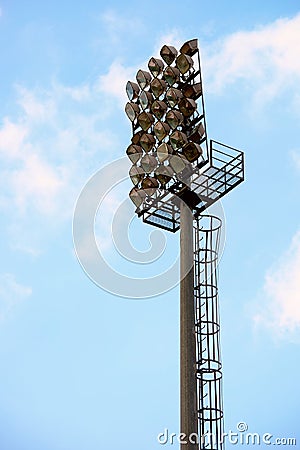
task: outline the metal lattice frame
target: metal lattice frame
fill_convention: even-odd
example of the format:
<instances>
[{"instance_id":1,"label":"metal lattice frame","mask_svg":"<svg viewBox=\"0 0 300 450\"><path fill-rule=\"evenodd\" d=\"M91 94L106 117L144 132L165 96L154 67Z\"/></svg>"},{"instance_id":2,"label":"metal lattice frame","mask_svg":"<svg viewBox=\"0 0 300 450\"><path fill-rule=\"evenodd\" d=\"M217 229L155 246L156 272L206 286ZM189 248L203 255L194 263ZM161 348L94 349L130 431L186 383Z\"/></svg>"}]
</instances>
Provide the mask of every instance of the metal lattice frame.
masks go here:
<instances>
[{"instance_id":1,"label":"metal lattice frame","mask_svg":"<svg viewBox=\"0 0 300 450\"><path fill-rule=\"evenodd\" d=\"M129 173L134 186L129 195L132 200L137 207L136 211L144 220L171 231L177 231L179 206L171 212L174 195L179 196L185 186L186 180L199 175L200 169L208 164L210 153L209 142L207 136L205 110L202 83L200 55L196 40L188 41L197 46L190 51L185 48L186 44L181 48L176 58L172 62L159 60L151 58L148 65L154 59L164 66L157 72L138 71L136 77L138 84L128 81L126 90L130 101L126 105L125 110L132 123L132 135L131 142L126 152L133 164ZM188 71L182 73L178 68L180 57L189 58L192 65ZM200 199L189 191L188 198L183 197L184 201L192 199L196 207ZM168 81L167 70L177 70L176 80ZM169 114L180 115L180 120L171 122ZM157 83L163 83L161 90L156 89Z\"/></svg>"},{"instance_id":2,"label":"metal lattice frame","mask_svg":"<svg viewBox=\"0 0 300 450\"><path fill-rule=\"evenodd\" d=\"M176 233L180 226L180 214L179 199L185 201L192 210L195 217L198 216L210 206L229 192L244 180L244 153L241 151L223 144L219 142L210 140L210 163L202 169L195 169L190 178L190 188L186 183L179 181L168 190L162 192L158 190L157 194L147 198L143 204L136 211L138 215L142 217L145 222Z\"/></svg>"},{"instance_id":3,"label":"metal lattice frame","mask_svg":"<svg viewBox=\"0 0 300 450\"><path fill-rule=\"evenodd\" d=\"M218 253L220 240L221 227L222 223L220 219L214 216L207 216L203 215L194 221L194 257L195 283L194 288L195 310L196 361L197 393L197 406L200 441L199 445L200 449L211 450L222 450L223 422L222 379L222 368L220 346L220 327L218 297L217 276Z\"/></svg>"},{"instance_id":4,"label":"metal lattice frame","mask_svg":"<svg viewBox=\"0 0 300 450\"><path fill-rule=\"evenodd\" d=\"M181 354L187 359L181 380L181 391L184 386L183 409L180 416L185 419L182 427L184 432L187 424L193 422L193 430L199 429L200 441L199 445L188 443L188 450L222 450L223 420L221 356L220 351L220 329L217 278L217 267L221 228L221 221L218 217L203 215L203 212L244 180L244 153L236 149L212 140L208 143L202 83L200 55L196 40L191 40L184 44L178 53L173 47L164 46L160 53L163 61L152 57L148 63L149 73L139 69L136 78L138 84L128 81L126 89L129 101L124 109L132 124L132 134L131 143L126 152L133 165L129 174L134 185L129 195L136 207L136 213L145 223L173 232L181 229L185 238L190 237L185 234L187 228L192 231L192 224L189 220L194 221L194 285L192 276L189 281L181 280L181 300L183 316L195 319L194 326L182 328L186 331L181 340ZM185 113L180 101L169 101L173 88L181 93L179 97L193 103L195 108L192 113ZM190 219L181 216L181 207L182 201L188 206L194 216ZM166 116L171 113L184 116L174 127ZM179 58L187 58L191 65L187 71L180 69ZM193 258L183 245L181 251L181 263ZM169 82L166 73L169 69L178 72L177 80ZM187 136L180 145L174 142L174 132ZM194 384L195 378L197 386L197 411L191 406L196 387ZM195 146L199 149L196 157L186 149L190 145ZM162 157L161 145L169 149L166 158ZM165 51L173 53L173 57L169 61ZM165 134L161 137L158 125L164 129ZM196 343L193 335L189 330L195 330ZM148 139L151 144L148 149L145 143ZM165 111L158 116L159 108ZM175 158L181 158L181 164ZM158 90L160 84L164 89ZM190 376L195 369L194 377Z\"/></svg>"}]
</instances>

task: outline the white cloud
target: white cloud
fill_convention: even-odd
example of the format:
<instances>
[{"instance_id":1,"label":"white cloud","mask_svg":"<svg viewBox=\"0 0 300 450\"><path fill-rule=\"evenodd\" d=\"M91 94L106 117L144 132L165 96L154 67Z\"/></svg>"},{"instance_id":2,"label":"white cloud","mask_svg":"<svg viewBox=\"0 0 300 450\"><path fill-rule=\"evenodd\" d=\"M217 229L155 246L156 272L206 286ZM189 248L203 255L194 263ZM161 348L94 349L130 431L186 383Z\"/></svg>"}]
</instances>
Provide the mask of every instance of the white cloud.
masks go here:
<instances>
[{"instance_id":1,"label":"white cloud","mask_svg":"<svg viewBox=\"0 0 300 450\"><path fill-rule=\"evenodd\" d=\"M295 166L299 171L300 169L300 151L298 150L299 151L295 150L293 150L292 149L291 154L292 161Z\"/></svg>"},{"instance_id":2,"label":"white cloud","mask_svg":"<svg viewBox=\"0 0 300 450\"><path fill-rule=\"evenodd\" d=\"M17 123L10 120L9 118L5 117L3 120L3 125L0 131L0 156L4 157L7 159L15 159L21 156L20 150L23 143L25 139L28 134L28 127L23 123Z\"/></svg>"},{"instance_id":3,"label":"white cloud","mask_svg":"<svg viewBox=\"0 0 300 450\"><path fill-rule=\"evenodd\" d=\"M182 34L182 32L178 29L173 29L167 33L160 36L155 46L156 50L155 49L155 53L159 58L160 49L161 49L163 45L168 45L173 46L177 49L179 50L185 40L185 39Z\"/></svg>"},{"instance_id":4,"label":"white cloud","mask_svg":"<svg viewBox=\"0 0 300 450\"><path fill-rule=\"evenodd\" d=\"M11 240L11 246L36 255L39 251L32 241L39 242L37 235L47 234L51 227L55 227L71 218L75 201L84 181L105 162L118 154L119 150L117 138L109 128L106 122L108 112L101 109L104 98L96 82L71 87L55 83L47 90L35 89L30 90L20 86L16 87L16 104L18 108L14 114L3 119L0 128L0 208L6 217Z\"/></svg>"},{"instance_id":5,"label":"white cloud","mask_svg":"<svg viewBox=\"0 0 300 450\"><path fill-rule=\"evenodd\" d=\"M134 78L139 67L147 68L147 61L135 67L127 67L119 60L114 60L107 73L100 76L96 82L88 82L75 86L65 86L56 82L48 90L34 89L30 90L20 85L16 87L18 112L4 119L0 128L0 208L11 212L11 229L16 230L15 224L20 222L20 216L29 215L34 221L35 213L43 217L50 223L50 218L57 223L71 214L76 196L87 177L105 162L120 154L116 135L106 121L115 110L116 103L111 101L113 97L122 109L127 100L125 90L126 81ZM299 82L300 74L300 63L295 42L299 41L300 15L290 19L281 19L269 25L253 31L235 33L205 49L204 67L207 73L205 78L209 89L219 92L229 84L241 80L246 81L257 97L263 92L263 97L278 95L287 85L292 86ZM111 32L119 36L118 26L124 32L129 25L127 20L120 17L111 11L107 11L101 18ZM166 42L179 48L184 40L179 30L175 29L162 36L156 46L158 55L160 47ZM32 249L30 243L24 242L22 247Z\"/></svg>"},{"instance_id":6,"label":"white cloud","mask_svg":"<svg viewBox=\"0 0 300 450\"><path fill-rule=\"evenodd\" d=\"M118 104L123 108L128 99L126 95L125 87L128 80L135 80L136 74L139 69L148 70L147 65L149 60L145 60L135 67L126 67L118 59L113 61L106 75L99 76L98 86L98 90L103 93L118 100ZM177 48L181 47L183 39L179 30L175 29L161 36L156 43L153 54L160 58L159 54L161 47L165 44L173 45Z\"/></svg>"},{"instance_id":7,"label":"white cloud","mask_svg":"<svg viewBox=\"0 0 300 450\"><path fill-rule=\"evenodd\" d=\"M106 38L106 42L110 42L110 47L113 45L119 45L122 41L124 35L138 35L143 27L142 23L140 21L136 16L134 17L127 18L122 15L111 9L105 11L100 17L102 24L106 30L105 34Z\"/></svg>"},{"instance_id":8,"label":"white cloud","mask_svg":"<svg viewBox=\"0 0 300 450\"><path fill-rule=\"evenodd\" d=\"M71 87L62 85L60 84L56 84L55 88L56 92L60 92L60 95L66 95L70 97L72 99L79 102L90 100L92 95L93 95L92 88L92 87L87 84L84 84L80 86Z\"/></svg>"},{"instance_id":9,"label":"white cloud","mask_svg":"<svg viewBox=\"0 0 300 450\"><path fill-rule=\"evenodd\" d=\"M33 121L44 122L53 119L56 112L56 107L54 99L50 94L46 92L42 93L41 98L40 98L33 92L19 85L17 86L18 96L18 102L23 110L28 121Z\"/></svg>"},{"instance_id":10,"label":"white cloud","mask_svg":"<svg viewBox=\"0 0 300 450\"><path fill-rule=\"evenodd\" d=\"M204 61L203 65L205 73L206 86L209 91L219 93L231 84L242 81L251 89L255 96L254 101L262 103L273 99L291 87L298 89L300 78L300 66L299 49L297 44L300 40L300 14L290 18L281 18L270 24L251 31L241 31L234 33L215 43L204 48Z\"/></svg>"},{"instance_id":11,"label":"white cloud","mask_svg":"<svg viewBox=\"0 0 300 450\"><path fill-rule=\"evenodd\" d=\"M134 80L137 69L129 67L125 67L120 61L114 61L109 68L108 73L99 77L98 90L108 95L117 99L120 105L124 108L125 103L128 101L126 94L126 84L128 80Z\"/></svg>"},{"instance_id":12,"label":"white cloud","mask_svg":"<svg viewBox=\"0 0 300 450\"><path fill-rule=\"evenodd\" d=\"M32 288L19 284L15 279L15 275L7 273L5 274L0 274L0 320L3 320L19 302L24 300L29 297L32 293Z\"/></svg>"},{"instance_id":13,"label":"white cloud","mask_svg":"<svg viewBox=\"0 0 300 450\"><path fill-rule=\"evenodd\" d=\"M111 249L113 238L112 228L112 224L119 207L124 201L128 199L128 195L126 191L124 193L124 188L122 184L118 186L114 186L112 190L107 193L98 209L97 214L95 220L95 230L96 240L101 252ZM125 233L128 231L123 228L121 233Z\"/></svg>"},{"instance_id":14,"label":"white cloud","mask_svg":"<svg viewBox=\"0 0 300 450\"><path fill-rule=\"evenodd\" d=\"M22 168L20 169L13 170L11 174L11 183L15 195L14 199L17 207L23 212L32 206L41 213L48 215L54 212L56 203L64 184L66 181L64 175L60 172L58 167L54 168L49 164L41 159L37 154L30 154L26 159Z\"/></svg>"},{"instance_id":15,"label":"white cloud","mask_svg":"<svg viewBox=\"0 0 300 450\"><path fill-rule=\"evenodd\" d=\"M27 108L22 120L13 122L9 119L5 119L2 129L0 131L0 153L3 161L1 173L2 195L2 205L9 204L14 208L16 212L23 214L27 211L31 213L35 210L40 213L45 214L53 213L55 205L63 187L66 182L63 171L60 167L50 163L43 153L41 145L47 146L42 140L35 142L31 142L32 135L34 128L31 122L32 114L32 110L27 114ZM35 121L37 116L33 113L33 120ZM30 106L32 103L32 96L29 101Z\"/></svg>"},{"instance_id":16,"label":"white cloud","mask_svg":"<svg viewBox=\"0 0 300 450\"><path fill-rule=\"evenodd\" d=\"M263 291L260 296L260 304L253 318L256 325L260 327L267 327L273 334L277 338L285 338L291 340L299 340L300 332L300 235L300 231L298 231L292 240L290 247L287 252L283 254L279 262L273 268L269 270L265 277L265 281Z\"/></svg>"},{"instance_id":17,"label":"white cloud","mask_svg":"<svg viewBox=\"0 0 300 450\"><path fill-rule=\"evenodd\" d=\"M248 90L250 99L255 105L260 106L293 89L293 93L289 98L297 109L299 105L300 61L297 44L300 40L300 14L290 18L282 18L253 30L236 32L210 44L200 42L201 51L203 58L202 66L204 74L205 89L209 92L220 94L229 86L242 81ZM124 86L127 79L132 79L139 68L147 68L147 61L134 68L126 67L118 61L114 61L107 74L100 77L100 90L120 99L123 104L126 99L124 92ZM173 29L158 38L155 47L154 54L158 56L162 45L167 44L180 48L185 39L181 30ZM106 17L107 23L116 24L120 19L110 12Z\"/></svg>"},{"instance_id":18,"label":"white cloud","mask_svg":"<svg viewBox=\"0 0 300 450\"><path fill-rule=\"evenodd\" d=\"M294 342L300 342L300 229L292 239L291 243L287 251L283 253L279 261L271 268L267 272L265 276L264 286L258 296L258 302L256 306L256 311L253 317L254 322L257 328L269 330L275 339L285 339ZM299 151L293 150L291 156L296 168L300 170L300 156Z\"/></svg>"}]
</instances>

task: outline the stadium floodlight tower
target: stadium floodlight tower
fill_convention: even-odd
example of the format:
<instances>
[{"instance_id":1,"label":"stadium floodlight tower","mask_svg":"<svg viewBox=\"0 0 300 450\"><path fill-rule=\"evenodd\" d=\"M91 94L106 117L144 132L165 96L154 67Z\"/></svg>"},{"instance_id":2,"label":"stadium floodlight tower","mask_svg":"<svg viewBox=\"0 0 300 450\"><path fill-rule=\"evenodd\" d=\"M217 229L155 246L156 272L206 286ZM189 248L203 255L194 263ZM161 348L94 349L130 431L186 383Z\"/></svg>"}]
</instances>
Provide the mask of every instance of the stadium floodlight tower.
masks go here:
<instances>
[{"instance_id":1,"label":"stadium floodlight tower","mask_svg":"<svg viewBox=\"0 0 300 450\"><path fill-rule=\"evenodd\" d=\"M129 173L134 186L129 195L136 208L136 213L146 223L174 232L180 230L180 430L186 437L182 450L200 449L222 449L223 417L221 371L217 277L218 248L220 239L221 222L220 218L202 213L211 205L244 180L244 152L211 140L208 145L202 85L200 58L197 39L193 39L183 44L179 52L172 46L163 45L160 52L161 59L151 57L148 64L149 71L139 69L136 75L136 82L128 81L126 87L129 100L124 109L132 124L132 139L126 153L133 164Z\"/></svg>"}]
</instances>

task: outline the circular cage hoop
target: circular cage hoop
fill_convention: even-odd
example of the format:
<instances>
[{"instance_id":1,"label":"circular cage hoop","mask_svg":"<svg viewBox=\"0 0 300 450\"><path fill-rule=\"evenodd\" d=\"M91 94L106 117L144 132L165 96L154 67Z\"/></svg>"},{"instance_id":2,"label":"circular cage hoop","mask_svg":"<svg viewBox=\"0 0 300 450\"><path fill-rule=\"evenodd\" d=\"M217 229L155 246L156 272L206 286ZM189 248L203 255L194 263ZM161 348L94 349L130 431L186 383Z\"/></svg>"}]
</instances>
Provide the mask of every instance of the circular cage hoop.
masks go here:
<instances>
[{"instance_id":1,"label":"circular cage hoop","mask_svg":"<svg viewBox=\"0 0 300 450\"><path fill-rule=\"evenodd\" d=\"M218 259L218 254L217 250L210 249L206 248L200 248L199 251L199 260L200 264L210 264L216 262Z\"/></svg>"},{"instance_id":2,"label":"circular cage hoop","mask_svg":"<svg viewBox=\"0 0 300 450\"><path fill-rule=\"evenodd\" d=\"M220 331L220 326L218 323L211 321L205 321L201 320L196 323L195 326L196 333L206 335L214 335Z\"/></svg>"},{"instance_id":3,"label":"circular cage hoop","mask_svg":"<svg viewBox=\"0 0 300 450\"><path fill-rule=\"evenodd\" d=\"M201 359L196 362L196 371L198 374L207 373L212 373L217 372L221 373L222 365L223 364L219 361L214 359Z\"/></svg>"},{"instance_id":4,"label":"circular cage hoop","mask_svg":"<svg viewBox=\"0 0 300 450\"><path fill-rule=\"evenodd\" d=\"M199 217L198 221L199 223L199 227L201 232L207 232L216 231L220 229L222 225L222 221L219 217L212 215L205 214L200 216ZM198 227L198 224L193 227Z\"/></svg>"},{"instance_id":5,"label":"circular cage hoop","mask_svg":"<svg viewBox=\"0 0 300 450\"><path fill-rule=\"evenodd\" d=\"M207 408L198 409L198 418L203 420L212 422L217 421L223 418L223 412L221 409L217 408L213 408L205 407Z\"/></svg>"},{"instance_id":6,"label":"circular cage hoop","mask_svg":"<svg viewBox=\"0 0 300 450\"><path fill-rule=\"evenodd\" d=\"M215 300L215 299L218 295L218 287L215 285L210 284L205 282L205 284L202 283L195 285L195 289L197 289L201 291L201 298L203 298L209 300ZM205 290L205 295L203 291Z\"/></svg>"}]
</instances>

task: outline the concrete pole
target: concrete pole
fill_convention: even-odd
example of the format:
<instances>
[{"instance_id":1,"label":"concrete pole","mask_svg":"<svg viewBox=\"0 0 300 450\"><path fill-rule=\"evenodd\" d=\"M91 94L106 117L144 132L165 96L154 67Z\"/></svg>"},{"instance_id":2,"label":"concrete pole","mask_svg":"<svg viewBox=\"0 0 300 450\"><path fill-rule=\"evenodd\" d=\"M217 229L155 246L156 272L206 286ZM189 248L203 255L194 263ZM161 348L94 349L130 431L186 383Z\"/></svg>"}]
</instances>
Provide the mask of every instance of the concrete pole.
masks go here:
<instances>
[{"instance_id":1,"label":"concrete pole","mask_svg":"<svg viewBox=\"0 0 300 450\"><path fill-rule=\"evenodd\" d=\"M197 408L197 396L196 391L197 387L195 374L196 352L196 346L194 329L195 325L194 296L194 257L193 252L194 248L193 241L193 217L191 212L184 202L181 202L180 215L180 273L181 277L180 288L180 430L187 436L184 440L188 442L185 444L181 444L181 450L195 450L199 448L197 444L189 442L189 437L193 442L197 442L198 431Z\"/></svg>"}]
</instances>

